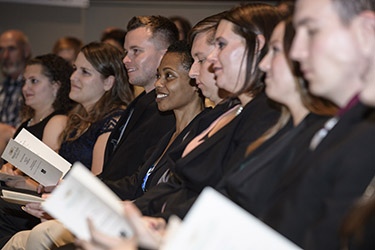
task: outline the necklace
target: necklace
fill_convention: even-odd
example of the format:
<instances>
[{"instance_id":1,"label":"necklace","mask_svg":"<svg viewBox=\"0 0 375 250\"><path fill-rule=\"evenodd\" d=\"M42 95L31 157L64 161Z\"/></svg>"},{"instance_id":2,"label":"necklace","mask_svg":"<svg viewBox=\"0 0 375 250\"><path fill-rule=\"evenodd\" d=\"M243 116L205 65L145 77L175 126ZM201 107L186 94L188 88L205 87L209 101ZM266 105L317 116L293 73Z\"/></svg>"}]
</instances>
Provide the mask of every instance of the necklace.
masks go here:
<instances>
[{"instance_id":1,"label":"necklace","mask_svg":"<svg viewBox=\"0 0 375 250\"><path fill-rule=\"evenodd\" d=\"M236 112L236 116L237 116L242 112L243 108L241 105L240 105L237 110Z\"/></svg>"},{"instance_id":2,"label":"necklace","mask_svg":"<svg viewBox=\"0 0 375 250\"><path fill-rule=\"evenodd\" d=\"M34 118L32 118L28 121L27 126L28 128L34 120ZM38 123L43 121L49 114L45 116L43 116L43 117L39 119Z\"/></svg>"}]
</instances>

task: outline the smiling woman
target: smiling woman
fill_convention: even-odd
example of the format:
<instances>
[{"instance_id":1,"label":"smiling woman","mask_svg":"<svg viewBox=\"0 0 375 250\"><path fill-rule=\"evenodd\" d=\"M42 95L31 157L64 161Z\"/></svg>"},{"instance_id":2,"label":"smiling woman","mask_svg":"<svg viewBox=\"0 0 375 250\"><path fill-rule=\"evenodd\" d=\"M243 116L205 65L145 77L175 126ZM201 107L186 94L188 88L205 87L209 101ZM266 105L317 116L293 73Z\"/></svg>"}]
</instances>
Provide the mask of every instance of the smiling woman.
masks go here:
<instances>
[{"instance_id":1,"label":"smiling woman","mask_svg":"<svg viewBox=\"0 0 375 250\"><path fill-rule=\"evenodd\" d=\"M123 53L114 47L104 43L90 43L82 48L74 64L75 70L71 77L71 85L70 98L79 104L69 115L67 126L61 136L63 142L59 151L59 154L72 163L76 161L80 161L95 174L99 174L102 170L105 146L110 133L115 126L125 107L129 104L133 96L126 75L125 67L122 63Z\"/></svg>"}]
</instances>

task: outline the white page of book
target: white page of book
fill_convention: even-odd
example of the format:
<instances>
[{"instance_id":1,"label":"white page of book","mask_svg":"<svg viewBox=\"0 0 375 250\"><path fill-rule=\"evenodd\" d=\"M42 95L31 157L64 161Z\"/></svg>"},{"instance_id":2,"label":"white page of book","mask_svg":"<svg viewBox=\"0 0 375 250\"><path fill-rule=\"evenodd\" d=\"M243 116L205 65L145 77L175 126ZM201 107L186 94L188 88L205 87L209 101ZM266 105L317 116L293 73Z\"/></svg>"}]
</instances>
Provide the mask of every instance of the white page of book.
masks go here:
<instances>
[{"instance_id":1,"label":"white page of book","mask_svg":"<svg viewBox=\"0 0 375 250\"><path fill-rule=\"evenodd\" d=\"M8 202L9 202L21 205L26 205L27 203L34 202L43 202L44 200L43 198L31 194L16 192L17 191L5 190L3 188L1 198Z\"/></svg>"},{"instance_id":2,"label":"white page of book","mask_svg":"<svg viewBox=\"0 0 375 250\"><path fill-rule=\"evenodd\" d=\"M58 182L70 168L71 164L29 132L23 128L14 140L12 139L9 141L1 157L6 160L18 168L23 172L44 186L49 186L56 185Z\"/></svg>"},{"instance_id":3,"label":"white page of book","mask_svg":"<svg viewBox=\"0 0 375 250\"><path fill-rule=\"evenodd\" d=\"M240 249L267 250L271 249L284 250L298 250L302 249L265 224L213 189L211 188L205 188L185 218L181 226L175 236L166 243L162 250L173 250L177 249L182 250L217 250Z\"/></svg>"},{"instance_id":4,"label":"white page of book","mask_svg":"<svg viewBox=\"0 0 375 250\"><path fill-rule=\"evenodd\" d=\"M63 176L70 170L71 164L48 146L41 141L25 129L22 129L15 139L15 141L19 143L37 155L41 157L63 173Z\"/></svg>"},{"instance_id":5,"label":"white page of book","mask_svg":"<svg viewBox=\"0 0 375 250\"><path fill-rule=\"evenodd\" d=\"M62 176L62 172L46 161L41 157L31 151L12 139L10 139L1 157L6 160L15 166L27 175L36 181L45 186L51 186L56 185Z\"/></svg>"},{"instance_id":6,"label":"white page of book","mask_svg":"<svg viewBox=\"0 0 375 250\"><path fill-rule=\"evenodd\" d=\"M78 162L73 165L72 169L67 175L63 182L54 190L49 198L42 204L44 209L51 215L63 223L67 229L68 229L80 239L88 240L91 239L90 233L88 227L87 218L91 219L94 225L97 230L111 236L115 236L132 237L133 233L131 228L123 215L123 210L120 199L103 183L97 178L85 167Z\"/></svg>"}]
</instances>

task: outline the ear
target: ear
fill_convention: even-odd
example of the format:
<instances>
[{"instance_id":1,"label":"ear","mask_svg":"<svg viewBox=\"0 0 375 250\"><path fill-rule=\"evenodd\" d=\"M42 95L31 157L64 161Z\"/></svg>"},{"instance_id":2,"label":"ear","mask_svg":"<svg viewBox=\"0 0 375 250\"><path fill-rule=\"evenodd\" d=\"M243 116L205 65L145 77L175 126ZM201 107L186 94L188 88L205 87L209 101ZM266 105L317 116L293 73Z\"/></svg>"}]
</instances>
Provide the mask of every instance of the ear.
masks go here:
<instances>
[{"instance_id":1,"label":"ear","mask_svg":"<svg viewBox=\"0 0 375 250\"><path fill-rule=\"evenodd\" d=\"M104 87L103 87L105 91L109 91L113 86L115 82L115 78L112 74L111 76L108 76L104 81Z\"/></svg>"},{"instance_id":2,"label":"ear","mask_svg":"<svg viewBox=\"0 0 375 250\"><path fill-rule=\"evenodd\" d=\"M353 23L353 28L355 35L357 38L358 44L360 48L362 53L366 56L371 56L374 54L375 50L375 12L371 11L364 11L356 17L354 18Z\"/></svg>"},{"instance_id":3,"label":"ear","mask_svg":"<svg viewBox=\"0 0 375 250\"><path fill-rule=\"evenodd\" d=\"M24 58L26 59L30 59L31 57L31 48L29 44L25 45L23 49L24 51Z\"/></svg>"},{"instance_id":4,"label":"ear","mask_svg":"<svg viewBox=\"0 0 375 250\"><path fill-rule=\"evenodd\" d=\"M53 81L52 83L53 93L54 97L56 97L59 90L61 86L61 82L59 81Z\"/></svg>"},{"instance_id":5,"label":"ear","mask_svg":"<svg viewBox=\"0 0 375 250\"><path fill-rule=\"evenodd\" d=\"M265 37L263 36L265 35L260 34L256 36L256 53L258 53L264 48L266 41Z\"/></svg>"}]
</instances>

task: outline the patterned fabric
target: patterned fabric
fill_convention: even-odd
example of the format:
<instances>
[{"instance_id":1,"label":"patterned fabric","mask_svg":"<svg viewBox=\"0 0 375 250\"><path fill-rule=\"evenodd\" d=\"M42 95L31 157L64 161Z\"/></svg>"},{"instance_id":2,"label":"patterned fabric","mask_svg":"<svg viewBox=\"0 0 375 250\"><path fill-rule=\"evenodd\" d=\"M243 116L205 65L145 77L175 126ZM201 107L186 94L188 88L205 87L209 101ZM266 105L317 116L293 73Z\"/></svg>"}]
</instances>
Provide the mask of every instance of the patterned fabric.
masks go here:
<instances>
[{"instance_id":1,"label":"patterned fabric","mask_svg":"<svg viewBox=\"0 0 375 250\"><path fill-rule=\"evenodd\" d=\"M87 129L85 133L73 141L66 141L62 143L59 152L60 155L68 161L73 164L74 162L79 161L89 169L91 169L93 153L94 146L99 136L105 133L112 131L116 125L119 117L123 114L124 110L122 109L118 109L111 113L103 119L99 121L94 123Z\"/></svg>"},{"instance_id":2,"label":"patterned fabric","mask_svg":"<svg viewBox=\"0 0 375 250\"><path fill-rule=\"evenodd\" d=\"M19 111L21 106L22 100L22 75L15 81L11 80L9 76L0 86L0 122L8 124L17 127L21 120L19 115Z\"/></svg>"}]
</instances>

